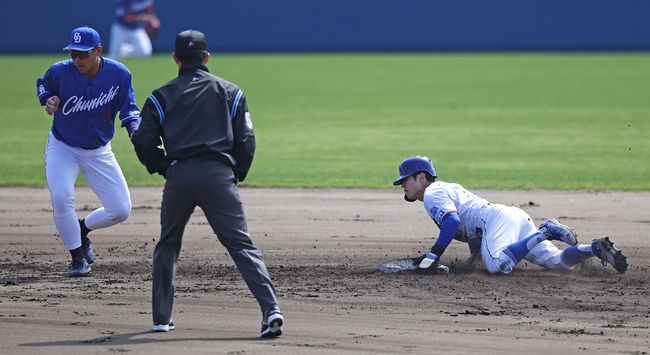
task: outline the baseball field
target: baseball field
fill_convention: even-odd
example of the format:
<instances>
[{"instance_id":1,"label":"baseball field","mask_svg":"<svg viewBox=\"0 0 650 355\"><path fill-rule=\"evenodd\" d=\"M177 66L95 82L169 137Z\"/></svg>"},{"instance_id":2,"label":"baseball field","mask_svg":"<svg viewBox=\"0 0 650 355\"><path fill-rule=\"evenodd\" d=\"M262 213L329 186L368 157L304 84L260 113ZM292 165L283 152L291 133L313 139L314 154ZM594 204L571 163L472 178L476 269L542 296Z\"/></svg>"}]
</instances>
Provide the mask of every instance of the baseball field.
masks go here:
<instances>
[{"instance_id":1,"label":"baseball field","mask_svg":"<svg viewBox=\"0 0 650 355\"><path fill-rule=\"evenodd\" d=\"M262 250L279 295L286 321L282 337L270 341L258 339L261 313L229 257L198 208L188 223L179 263L174 319L177 329L169 333L151 333L151 256L158 237L162 177L149 175L138 162L124 130L117 125L113 148L130 186L133 209L125 223L90 233L97 259L89 278L67 278L68 255L53 223L49 193L44 184L43 153L51 119L37 103L35 81L54 62L65 56L1 56L0 155L0 353L16 354L161 353L328 353L468 353L608 353L647 354L650 348L650 213L650 99L650 54L490 54L212 55L210 70L243 88L253 118L258 148L249 176L240 190L254 243ZM441 260L451 268L448 275L414 272L383 274L376 267L387 260L420 255L433 244L438 231L420 204L404 202L401 189L391 187L400 160L414 154L427 154L435 163L441 180L461 183L492 202L521 207L538 223L553 216L576 229L580 243L607 234L628 258L629 270L622 275L592 259L569 272L552 272L522 261L509 276L488 275L481 262L469 262L467 246L453 241ZM124 60L132 72L138 104L142 104L151 91L176 75L176 67L168 56L155 56L145 60ZM101 204L80 177L74 205L82 218Z\"/></svg>"}]
</instances>

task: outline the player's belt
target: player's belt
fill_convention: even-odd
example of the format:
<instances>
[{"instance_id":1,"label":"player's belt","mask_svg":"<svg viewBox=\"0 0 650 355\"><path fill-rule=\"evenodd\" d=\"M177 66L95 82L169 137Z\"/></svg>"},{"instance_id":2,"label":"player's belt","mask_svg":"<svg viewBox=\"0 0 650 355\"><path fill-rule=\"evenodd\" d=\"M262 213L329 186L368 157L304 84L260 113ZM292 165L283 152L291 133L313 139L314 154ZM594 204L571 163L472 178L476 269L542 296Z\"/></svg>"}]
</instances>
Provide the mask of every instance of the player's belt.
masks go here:
<instances>
[{"instance_id":1,"label":"player's belt","mask_svg":"<svg viewBox=\"0 0 650 355\"><path fill-rule=\"evenodd\" d=\"M88 150L92 150L100 148L105 146L105 144L101 145L93 147L80 147L81 149Z\"/></svg>"}]
</instances>

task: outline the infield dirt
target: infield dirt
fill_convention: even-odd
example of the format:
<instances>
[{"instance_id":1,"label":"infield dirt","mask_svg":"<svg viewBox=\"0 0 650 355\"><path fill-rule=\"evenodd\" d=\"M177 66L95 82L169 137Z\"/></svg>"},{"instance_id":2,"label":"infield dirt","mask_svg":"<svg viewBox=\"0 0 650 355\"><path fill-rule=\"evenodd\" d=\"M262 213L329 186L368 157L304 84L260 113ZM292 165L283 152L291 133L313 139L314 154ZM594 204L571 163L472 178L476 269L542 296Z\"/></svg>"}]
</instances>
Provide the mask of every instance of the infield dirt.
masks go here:
<instances>
[{"instance_id":1,"label":"infield dirt","mask_svg":"<svg viewBox=\"0 0 650 355\"><path fill-rule=\"evenodd\" d=\"M262 353L355 353L552 354L608 353L647 354L650 346L650 192L588 191L474 191L492 202L518 206L528 212L537 224L553 216L576 229L580 243L605 234L628 256L629 270L623 275L593 259L569 272L549 271L524 261L509 275L488 275L480 260L470 265L466 245L453 241L441 260L451 268L448 275L413 272L382 274L376 266L392 259L420 255L432 245L438 230L419 203L404 202L401 190L327 189L270 189L244 188L240 190L254 244L261 249L279 295L285 318L284 336L271 340L258 339L261 317L258 305L197 207L186 229L178 270L174 319L177 329L168 333L151 333L151 257L159 232L161 187L131 188L133 211L127 222L90 233L97 260L89 277L71 279L66 276L69 256L54 226L48 189L1 187L0 192L1 235L0 266L0 354L181 353L257 354ZM76 207L81 218L100 205L90 189L83 187L76 190Z\"/></svg>"}]
</instances>

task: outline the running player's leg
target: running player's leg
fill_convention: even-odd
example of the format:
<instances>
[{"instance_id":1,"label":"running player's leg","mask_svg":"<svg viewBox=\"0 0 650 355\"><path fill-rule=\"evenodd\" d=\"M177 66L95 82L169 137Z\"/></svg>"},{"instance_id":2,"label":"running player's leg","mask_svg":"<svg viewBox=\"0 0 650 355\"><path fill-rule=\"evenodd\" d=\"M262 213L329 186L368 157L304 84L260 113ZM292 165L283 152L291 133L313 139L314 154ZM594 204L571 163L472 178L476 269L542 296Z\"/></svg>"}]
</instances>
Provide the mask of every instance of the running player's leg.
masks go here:
<instances>
[{"instance_id":1,"label":"running player's leg","mask_svg":"<svg viewBox=\"0 0 650 355\"><path fill-rule=\"evenodd\" d=\"M59 141L50 133L45 153L45 162L46 178L52 201L54 220L58 231L68 251L81 247L80 228L74 206L74 187L79 171L79 162L81 149L71 147Z\"/></svg>"},{"instance_id":2,"label":"running player's leg","mask_svg":"<svg viewBox=\"0 0 650 355\"><path fill-rule=\"evenodd\" d=\"M94 192L100 200L103 206L95 210L85 218L85 225L91 230L108 227L119 223L127 219L131 210L131 200L127 184L119 165L116 160L111 148L110 141L105 147L87 151L86 158L81 165L81 171L88 185Z\"/></svg>"}]
</instances>

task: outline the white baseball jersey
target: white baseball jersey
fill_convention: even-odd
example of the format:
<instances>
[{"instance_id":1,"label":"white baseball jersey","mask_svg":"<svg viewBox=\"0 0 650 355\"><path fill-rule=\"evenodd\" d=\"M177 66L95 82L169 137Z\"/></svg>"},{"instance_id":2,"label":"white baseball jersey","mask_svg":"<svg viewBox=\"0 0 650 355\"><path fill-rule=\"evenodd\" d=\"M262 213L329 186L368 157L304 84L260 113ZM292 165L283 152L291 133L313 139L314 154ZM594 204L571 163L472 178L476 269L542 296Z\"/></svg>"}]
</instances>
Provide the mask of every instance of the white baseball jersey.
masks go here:
<instances>
[{"instance_id":1,"label":"white baseball jersey","mask_svg":"<svg viewBox=\"0 0 650 355\"><path fill-rule=\"evenodd\" d=\"M475 195L459 184L436 181L425 189L424 198L424 204L426 211L439 227L446 216L453 211L459 215L460 223L454 239L469 243L471 253L480 251L483 260L490 273L498 272L509 273L516 264L501 251L506 247L536 232L537 229L526 212L518 208L497 204L491 204L486 200ZM545 241L538 244L526 255L525 259L542 266L549 268L571 268L560 257L561 251L549 241Z\"/></svg>"},{"instance_id":2,"label":"white baseball jersey","mask_svg":"<svg viewBox=\"0 0 650 355\"><path fill-rule=\"evenodd\" d=\"M480 215L489 205L488 201L475 195L459 184L440 181L436 181L428 186L425 190L424 197L424 206L428 214L439 227L442 223L442 221L450 212L457 212L460 219L460 223L454 239L461 241L466 242L470 239L479 238L481 232L476 230L483 224L480 219Z\"/></svg>"}]
</instances>

